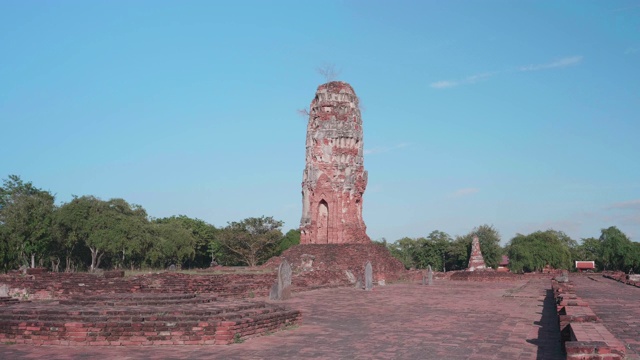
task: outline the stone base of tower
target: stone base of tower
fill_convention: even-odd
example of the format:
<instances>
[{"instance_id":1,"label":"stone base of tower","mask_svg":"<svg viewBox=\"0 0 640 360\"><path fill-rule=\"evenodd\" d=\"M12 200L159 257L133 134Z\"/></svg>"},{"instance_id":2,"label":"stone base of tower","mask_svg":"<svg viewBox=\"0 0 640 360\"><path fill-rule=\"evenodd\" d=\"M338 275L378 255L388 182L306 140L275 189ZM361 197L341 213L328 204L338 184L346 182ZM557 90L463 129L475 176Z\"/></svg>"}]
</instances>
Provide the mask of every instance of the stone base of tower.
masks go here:
<instances>
[{"instance_id":1,"label":"stone base of tower","mask_svg":"<svg viewBox=\"0 0 640 360\"><path fill-rule=\"evenodd\" d=\"M329 229L326 236L320 236L316 233L319 231L315 225L310 224L307 226L300 227L301 235L300 244L346 244L350 243L361 244L371 244L372 242L368 235L366 233L366 227L352 226L345 226L341 229Z\"/></svg>"},{"instance_id":2,"label":"stone base of tower","mask_svg":"<svg viewBox=\"0 0 640 360\"><path fill-rule=\"evenodd\" d=\"M372 265L374 282L381 283L406 279L408 273L401 262L391 255L388 249L380 244L370 242L362 244L302 244L294 246L285 251L280 257L271 258L264 266L269 267L277 267L284 258L291 264L295 273L299 273L319 271L329 271L334 272L334 276L343 277L347 280L353 280L348 273L356 279L363 279L365 265L369 260Z\"/></svg>"},{"instance_id":3,"label":"stone base of tower","mask_svg":"<svg viewBox=\"0 0 640 360\"><path fill-rule=\"evenodd\" d=\"M489 267L487 267L484 260L482 256L478 256L480 257L471 258L468 265L467 271L493 271L493 269Z\"/></svg>"}]
</instances>

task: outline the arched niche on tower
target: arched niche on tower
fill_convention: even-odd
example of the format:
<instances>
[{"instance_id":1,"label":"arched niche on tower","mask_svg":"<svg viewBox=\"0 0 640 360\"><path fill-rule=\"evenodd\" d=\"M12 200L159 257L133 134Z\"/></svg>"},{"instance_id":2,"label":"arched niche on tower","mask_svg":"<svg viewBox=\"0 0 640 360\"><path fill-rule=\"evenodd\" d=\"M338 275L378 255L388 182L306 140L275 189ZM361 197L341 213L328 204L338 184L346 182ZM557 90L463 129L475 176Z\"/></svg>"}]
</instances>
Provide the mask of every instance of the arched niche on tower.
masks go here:
<instances>
[{"instance_id":1,"label":"arched niche on tower","mask_svg":"<svg viewBox=\"0 0 640 360\"><path fill-rule=\"evenodd\" d=\"M329 206L327 202L323 198L318 204L318 208L316 213L317 217L315 224L316 224L317 243L321 244L325 244L329 243Z\"/></svg>"}]
</instances>

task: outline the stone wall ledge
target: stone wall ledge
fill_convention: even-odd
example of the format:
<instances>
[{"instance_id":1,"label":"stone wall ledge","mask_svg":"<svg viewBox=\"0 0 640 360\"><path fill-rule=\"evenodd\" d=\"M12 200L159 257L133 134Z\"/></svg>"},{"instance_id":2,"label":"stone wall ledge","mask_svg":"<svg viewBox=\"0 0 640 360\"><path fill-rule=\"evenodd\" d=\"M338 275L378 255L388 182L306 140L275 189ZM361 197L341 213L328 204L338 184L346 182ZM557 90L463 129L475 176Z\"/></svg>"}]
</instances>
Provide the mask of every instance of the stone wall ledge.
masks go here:
<instances>
[{"instance_id":1,"label":"stone wall ledge","mask_svg":"<svg viewBox=\"0 0 640 360\"><path fill-rule=\"evenodd\" d=\"M606 329L595 312L589 307L588 303L575 295L575 285L571 282L559 282L554 279L551 286L556 302L562 343L568 359L575 360L586 360L625 359L625 349L624 344Z\"/></svg>"}]
</instances>

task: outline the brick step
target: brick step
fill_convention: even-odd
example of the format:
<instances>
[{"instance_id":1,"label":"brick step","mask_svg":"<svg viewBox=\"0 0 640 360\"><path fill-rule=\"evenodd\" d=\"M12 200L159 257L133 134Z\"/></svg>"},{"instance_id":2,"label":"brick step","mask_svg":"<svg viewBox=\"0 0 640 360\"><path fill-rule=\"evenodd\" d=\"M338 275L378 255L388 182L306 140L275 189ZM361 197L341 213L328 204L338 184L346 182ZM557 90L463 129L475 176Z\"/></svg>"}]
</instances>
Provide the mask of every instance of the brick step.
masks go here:
<instances>
[{"instance_id":1,"label":"brick step","mask_svg":"<svg viewBox=\"0 0 640 360\"><path fill-rule=\"evenodd\" d=\"M625 348L624 344L608 331L602 323L587 322L570 323L567 327L570 332L570 341L565 342L565 347L567 355L567 359L599 359L603 358L610 359L623 359L625 355Z\"/></svg>"},{"instance_id":2,"label":"brick step","mask_svg":"<svg viewBox=\"0 0 640 360\"><path fill-rule=\"evenodd\" d=\"M166 294L201 293L215 293L228 298L244 298L258 295L263 296L267 295L275 277L272 273L192 275L177 273L169 273L149 274L119 278L105 278L96 274L78 273L44 273L28 277L18 276L14 274L0 275L0 283L5 283L12 289L25 292L32 299L40 300L57 299L68 299L72 297L82 297L86 295L132 293L161 293Z\"/></svg>"},{"instance_id":3,"label":"brick step","mask_svg":"<svg viewBox=\"0 0 640 360\"><path fill-rule=\"evenodd\" d=\"M29 309L24 307L15 311L0 311L0 340L6 340L18 343L69 345L164 345L191 344L226 344L244 337L254 336L277 330L286 325L298 323L301 318L300 312L261 302L236 302L172 306L150 307L96 308L61 305L50 303Z\"/></svg>"},{"instance_id":4,"label":"brick step","mask_svg":"<svg viewBox=\"0 0 640 360\"><path fill-rule=\"evenodd\" d=\"M98 312L84 311L79 315L77 311L67 312L11 313L0 314L0 319L3 323L12 321L17 322L48 323L55 323L80 322L89 324L98 322L121 323L131 323L135 322L155 324L160 323L178 321L200 321L204 319L230 319L249 318L265 314L276 313L283 311L283 308L269 306L267 307L257 307L235 311L230 311L236 309L223 309L217 308L196 310L162 311L164 309L158 309L155 311L138 311L134 309L130 310L116 312L110 311Z\"/></svg>"},{"instance_id":5,"label":"brick step","mask_svg":"<svg viewBox=\"0 0 640 360\"><path fill-rule=\"evenodd\" d=\"M164 306L139 308L135 307L119 308L99 308L58 306L54 309L21 309L10 311L0 312L0 321L19 320L42 320L50 321L59 319L78 321L85 319L90 322L111 320L116 321L173 321L177 318L190 318L201 319L206 317L223 316L227 318L250 316L257 313L277 311L279 307L268 306L264 303L245 303L243 304L225 305L215 304L217 305L201 304L186 308L182 306L173 308Z\"/></svg>"},{"instance_id":6,"label":"brick step","mask_svg":"<svg viewBox=\"0 0 640 360\"><path fill-rule=\"evenodd\" d=\"M563 306L558 313L560 326L560 330L563 331L567 325L571 323L588 322L600 322L600 320L589 306Z\"/></svg>"},{"instance_id":7,"label":"brick step","mask_svg":"<svg viewBox=\"0 0 640 360\"><path fill-rule=\"evenodd\" d=\"M193 294L141 294L110 294L108 297L103 295L98 297L81 298L75 297L68 300L60 300L59 303L65 305L122 306L148 306L161 305L166 306L182 304L189 304L206 303L216 301L217 298L213 296L204 297Z\"/></svg>"},{"instance_id":8,"label":"brick step","mask_svg":"<svg viewBox=\"0 0 640 360\"><path fill-rule=\"evenodd\" d=\"M19 300L15 298L10 297L6 296L8 297L0 297L0 306L5 305L15 304L19 302Z\"/></svg>"}]
</instances>

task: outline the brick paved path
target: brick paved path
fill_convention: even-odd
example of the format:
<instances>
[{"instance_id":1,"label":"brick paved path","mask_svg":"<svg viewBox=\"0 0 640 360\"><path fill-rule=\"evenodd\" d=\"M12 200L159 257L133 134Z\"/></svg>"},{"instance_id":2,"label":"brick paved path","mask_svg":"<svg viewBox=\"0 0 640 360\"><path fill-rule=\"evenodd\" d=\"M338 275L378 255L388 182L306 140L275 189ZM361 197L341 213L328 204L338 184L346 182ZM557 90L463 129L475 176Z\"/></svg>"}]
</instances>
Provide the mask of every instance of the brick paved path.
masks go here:
<instances>
[{"instance_id":1,"label":"brick paved path","mask_svg":"<svg viewBox=\"0 0 640 360\"><path fill-rule=\"evenodd\" d=\"M574 276L569 278L576 284L576 294L587 302L597 316L601 318L606 328L617 338L625 343L628 359L640 359L640 289L595 274L587 276Z\"/></svg>"},{"instance_id":2,"label":"brick paved path","mask_svg":"<svg viewBox=\"0 0 640 360\"><path fill-rule=\"evenodd\" d=\"M286 301L290 307L303 310L303 325L298 328L279 332L272 335L249 339L243 343L226 346L100 347L59 347L47 346L35 347L0 344L0 359L188 359L254 359L289 358L341 359L563 359L553 301L547 290L550 286L549 280L533 279L528 282L492 283L480 283L457 281L439 281L433 286L422 286L415 284L399 284L376 288L370 293L349 288L327 289L295 294L293 299Z\"/></svg>"}]
</instances>

